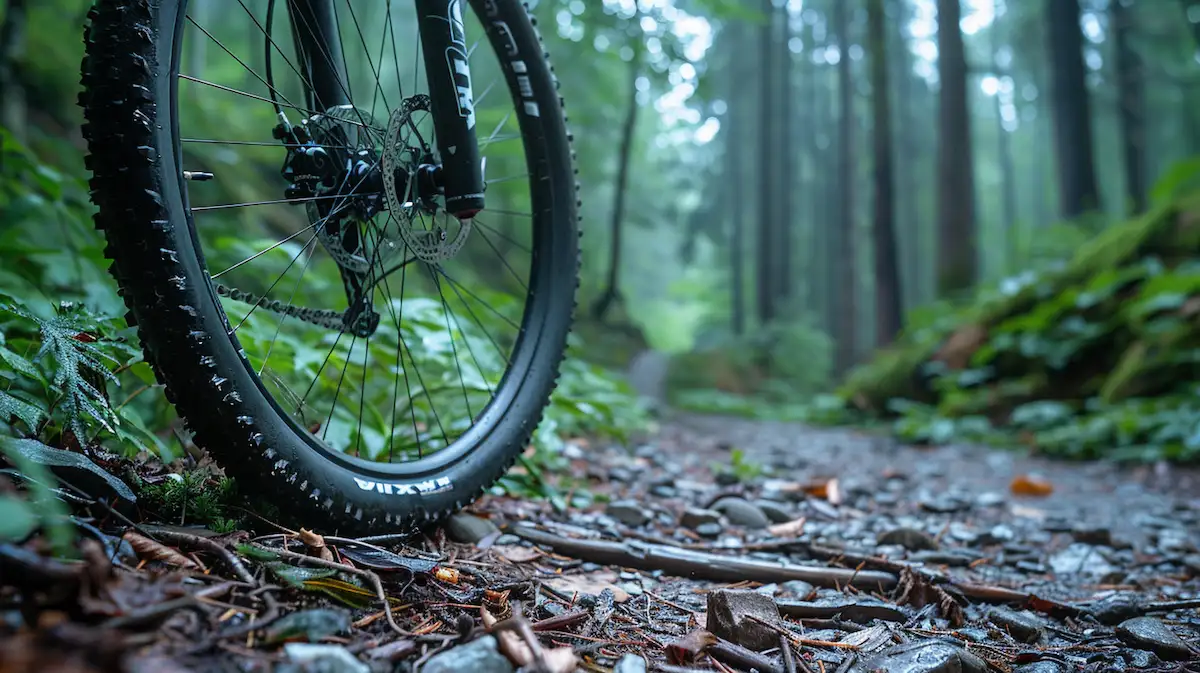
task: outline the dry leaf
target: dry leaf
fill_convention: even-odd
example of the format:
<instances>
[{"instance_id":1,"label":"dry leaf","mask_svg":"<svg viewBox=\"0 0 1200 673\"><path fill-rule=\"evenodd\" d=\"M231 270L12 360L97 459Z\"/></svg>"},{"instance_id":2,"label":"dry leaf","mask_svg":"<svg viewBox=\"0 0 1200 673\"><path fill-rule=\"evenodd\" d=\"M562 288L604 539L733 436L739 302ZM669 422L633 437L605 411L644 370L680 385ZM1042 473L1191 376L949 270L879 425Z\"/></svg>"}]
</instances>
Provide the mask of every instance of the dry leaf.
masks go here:
<instances>
[{"instance_id":1,"label":"dry leaf","mask_svg":"<svg viewBox=\"0 0 1200 673\"><path fill-rule=\"evenodd\" d=\"M946 340L932 359L946 364L949 369L954 370L965 369L969 363L972 356L987 340L988 334L985 327L975 324L969 324L961 327Z\"/></svg>"},{"instance_id":2,"label":"dry leaf","mask_svg":"<svg viewBox=\"0 0 1200 673\"><path fill-rule=\"evenodd\" d=\"M568 595L581 594L597 596L606 589L613 591L615 603L622 603L630 599L629 594L613 583L617 578L616 572L600 571L586 575L567 575L554 577L544 581L545 584Z\"/></svg>"},{"instance_id":3,"label":"dry leaf","mask_svg":"<svg viewBox=\"0 0 1200 673\"><path fill-rule=\"evenodd\" d=\"M689 665L695 663L696 659L709 647L717 643L719 639L706 629L698 628L679 639L664 646L669 663L676 665Z\"/></svg>"},{"instance_id":4,"label":"dry leaf","mask_svg":"<svg viewBox=\"0 0 1200 673\"><path fill-rule=\"evenodd\" d=\"M811 483L804 487L805 493L813 497L824 499L832 504L837 505L842 502L842 496L837 478L830 479Z\"/></svg>"},{"instance_id":5,"label":"dry leaf","mask_svg":"<svg viewBox=\"0 0 1200 673\"><path fill-rule=\"evenodd\" d=\"M299 532L298 537L305 545L310 556L316 557L328 561L335 561L331 551L326 545L322 536L306 529L301 528Z\"/></svg>"},{"instance_id":6,"label":"dry leaf","mask_svg":"<svg viewBox=\"0 0 1200 673\"><path fill-rule=\"evenodd\" d=\"M1017 495L1033 497L1045 497L1051 495L1054 489L1053 485L1049 480L1033 475L1019 475L1013 479L1010 485L1011 492Z\"/></svg>"},{"instance_id":7,"label":"dry leaf","mask_svg":"<svg viewBox=\"0 0 1200 673\"><path fill-rule=\"evenodd\" d=\"M940 615L948 620L949 624L955 628L962 626L965 622L965 617L961 605L940 586L933 584L930 580L909 568L905 567L901 570L897 590L899 594L896 602L901 605L911 605L918 609L930 604L935 604Z\"/></svg>"},{"instance_id":8,"label":"dry leaf","mask_svg":"<svg viewBox=\"0 0 1200 673\"><path fill-rule=\"evenodd\" d=\"M513 563L525 563L541 557L544 554L539 550L535 548L516 545L493 545L492 550L505 559Z\"/></svg>"},{"instance_id":9,"label":"dry leaf","mask_svg":"<svg viewBox=\"0 0 1200 673\"><path fill-rule=\"evenodd\" d=\"M121 537L130 544L141 559L157 561L174 566L191 569L199 569L198 564L175 549L166 546L156 541L130 530Z\"/></svg>"},{"instance_id":10,"label":"dry leaf","mask_svg":"<svg viewBox=\"0 0 1200 673\"><path fill-rule=\"evenodd\" d=\"M769 526L767 530L772 535L778 537L798 537L802 532L806 523L806 517L801 517L794 520Z\"/></svg>"}]
</instances>

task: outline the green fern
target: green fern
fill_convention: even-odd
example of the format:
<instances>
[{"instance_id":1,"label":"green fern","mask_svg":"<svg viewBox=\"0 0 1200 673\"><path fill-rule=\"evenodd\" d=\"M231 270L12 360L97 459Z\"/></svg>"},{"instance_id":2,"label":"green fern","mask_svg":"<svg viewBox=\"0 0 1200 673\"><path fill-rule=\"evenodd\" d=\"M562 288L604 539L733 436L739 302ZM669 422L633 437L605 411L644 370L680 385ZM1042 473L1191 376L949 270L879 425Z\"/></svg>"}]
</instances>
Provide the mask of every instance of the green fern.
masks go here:
<instances>
[{"instance_id":1,"label":"green fern","mask_svg":"<svg viewBox=\"0 0 1200 673\"><path fill-rule=\"evenodd\" d=\"M86 436L83 420L89 418L111 433L120 421L111 407L103 390L105 382L119 382L107 363L117 364L117 360L94 345L96 338L89 333L97 323L97 318L81 307L63 303L53 318L47 320L28 311L24 307L12 304L1 304L0 309L34 323L39 331L41 345L31 362L21 360L30 367L13 366L23 373L36 372L32 365L49 357L56 363L49 384L58 396L57 405L78 437ZM10 413L28 423L32 417L34 425L37 421L32 412L42 415L41 411L14 397L7 394L0 398L0 413ZM13 364L11 351L0 349L6 362Z\"/></svg>"}]
</instances>

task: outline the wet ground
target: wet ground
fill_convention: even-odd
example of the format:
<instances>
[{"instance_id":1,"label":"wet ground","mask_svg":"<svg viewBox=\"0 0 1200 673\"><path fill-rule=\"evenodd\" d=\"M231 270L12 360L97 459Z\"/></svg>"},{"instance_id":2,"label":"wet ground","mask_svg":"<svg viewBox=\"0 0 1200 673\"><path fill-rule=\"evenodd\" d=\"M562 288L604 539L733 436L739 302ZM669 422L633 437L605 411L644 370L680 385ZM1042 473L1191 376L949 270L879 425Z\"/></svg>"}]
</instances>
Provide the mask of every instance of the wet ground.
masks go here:
<instances>
[{"instance_id":1,"label":"wet ground","mask_svg":"<svg viewBox=\"0 0 1200 673\"><path fill-rule=\"evenodd\" d=\"M971 447L908 448L869 434L725 418L670 415L655 434L626 448L599 441L574 441L566 509L547 502L489 496L422 539L349 541L331 537L285 546L282 535L254 539L239 549L240 573L231 560L236 538L158 537L168 548L192 551L211 568L204 581L178 571L153 580L114 567L106 578L124 598L79 600L85 613L107 599L120 613L63 635L48 627L0 649L0 672L15 671L13 651L33 657L67 641L84 653L106 644L114 670L439 671L701 671L1037 671L1200 670L1200 469L1063 463ZM162 610L128 624L130 611L149 611L180 594L194 597L189 610ZM357 569L326 577L299 575L288 568L340 569L347 559ZM145 588L175 581L178 590ZM128 646L113 646L118 631Z\"/></svg>"}]
</instances>

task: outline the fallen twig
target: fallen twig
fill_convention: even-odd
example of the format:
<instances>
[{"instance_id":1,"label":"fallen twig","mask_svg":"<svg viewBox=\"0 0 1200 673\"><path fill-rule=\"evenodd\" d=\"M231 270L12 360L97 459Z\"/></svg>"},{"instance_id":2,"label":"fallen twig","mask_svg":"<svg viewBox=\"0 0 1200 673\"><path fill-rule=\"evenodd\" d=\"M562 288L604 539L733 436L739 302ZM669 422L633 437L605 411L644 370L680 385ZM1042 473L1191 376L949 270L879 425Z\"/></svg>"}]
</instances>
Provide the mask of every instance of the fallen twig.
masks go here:
<instances>
[{"instance_id":1,"label":"fallen twig","mask_svg":"<svg viewBox=\"0 0 1200 673\"><path fill-rule=\"evenodd\" d=\"M232 552L212 539L177 531L163 530L154 530L153 536L167 542L180 546L206 550L216 555L237 577L241 581L251 585L257 585L255 578Z\"/></svg>"},{"instance_id":2,"label":"fallen twig","mask_svg":"<svg viewBox=\"0 0 1200 673\"><path fill-rule=\"evenodd\" d=\"M721 640L707 648L708 655L725 664L744 670L756 670L762 673L784 673L782 668L769 658L765 656L729 641Z\"/></svg>"},{"instance_id":3,"label":"fallen twig","mask_svg":"<svg viewBox=\"0 0 1200 673\"><path fill-rule=\"evenodd\" d=\"M895 574L879 571L857 571L841 568L825 568L758 561L659 545L626 542L622 543L567 538L536 529L527 524L519 524L511 527L511 532L527 540L553 548L557 552L595 563L648 570L660 570L678 576L723 581L751 580L762 582L779 582L798 580L829 587L849 585L872 588L892 588L899 580Z\"/></svg>"}]
</instances>

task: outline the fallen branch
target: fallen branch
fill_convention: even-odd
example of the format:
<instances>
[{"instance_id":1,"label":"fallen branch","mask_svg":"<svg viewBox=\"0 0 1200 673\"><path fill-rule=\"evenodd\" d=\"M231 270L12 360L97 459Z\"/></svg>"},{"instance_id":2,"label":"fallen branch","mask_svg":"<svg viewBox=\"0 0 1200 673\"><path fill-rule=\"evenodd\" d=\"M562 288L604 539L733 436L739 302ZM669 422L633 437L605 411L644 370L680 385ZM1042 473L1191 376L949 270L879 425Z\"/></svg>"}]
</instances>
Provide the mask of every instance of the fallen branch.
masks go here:
<instances>
[{"instance_id":1,"label":"fallen branch","mask_svg":"<svg viewBox=\"0 0 1200 673\"><path fill-rule=\"evenodd\" d=\"M527 524L512 525L510 532L534 543L551 547L555 552L595 563L648 570L659 570L677 576L718 581L738 581L747 580L770 583L800 580L826 587L856 586L862 588L891 588L897 584L897 576L888 572L837 568L827 568L758 561L659 545L630 542L622 543L568 538L536 529Z\"/></svg>"},{"instance_id":2,"label":"fallen branch","mask_svg":"<svg viewBox=\"0 0 1200 673\"><path fill-rule=\"evenodd\" d=\"M258 586L255 578L232 552L215 541L201 536L176 531L164 530L152 530L153 537L178 546L208 551L216 555L237 577L241 581L251 585Z\"/></svg>"}]
</instances>

